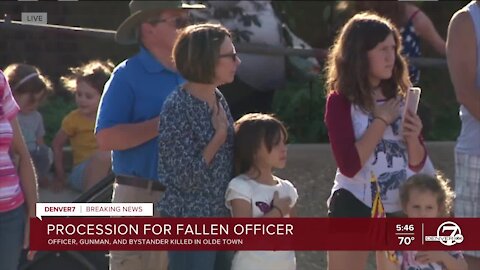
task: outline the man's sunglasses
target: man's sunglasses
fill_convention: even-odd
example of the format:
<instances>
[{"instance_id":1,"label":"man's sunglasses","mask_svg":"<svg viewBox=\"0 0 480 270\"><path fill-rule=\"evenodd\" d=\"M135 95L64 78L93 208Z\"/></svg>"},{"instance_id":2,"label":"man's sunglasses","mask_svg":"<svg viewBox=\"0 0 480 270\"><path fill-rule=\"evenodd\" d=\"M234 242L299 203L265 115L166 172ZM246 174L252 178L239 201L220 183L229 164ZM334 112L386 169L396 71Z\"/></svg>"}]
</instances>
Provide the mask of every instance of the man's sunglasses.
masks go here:
<instances>
[{"instance_id":1,"label":"man's sunglasses","mask_svg":"<svg viewBox=\"0 0 480 270\"><path fill-rule=\"evenodd\" d=\"M234 53L223 54L219 55L219 58L230 57L234 63L237 59L237 54L236 52Z\"/></svg>"},{"instance_id":2,"label":"man's sunglasses","mask_svg":"<svg viewBox=\"0 0 480 270\"><path fill-rule=\"evenodd\" d=\"M191 17L173 17L164 19L156 18L148 21L148 23L152 24L152 25L160 23L172 23L172 21L176 29L180 29L192 24L193 21Z\"/></svg>"}]
</instances>

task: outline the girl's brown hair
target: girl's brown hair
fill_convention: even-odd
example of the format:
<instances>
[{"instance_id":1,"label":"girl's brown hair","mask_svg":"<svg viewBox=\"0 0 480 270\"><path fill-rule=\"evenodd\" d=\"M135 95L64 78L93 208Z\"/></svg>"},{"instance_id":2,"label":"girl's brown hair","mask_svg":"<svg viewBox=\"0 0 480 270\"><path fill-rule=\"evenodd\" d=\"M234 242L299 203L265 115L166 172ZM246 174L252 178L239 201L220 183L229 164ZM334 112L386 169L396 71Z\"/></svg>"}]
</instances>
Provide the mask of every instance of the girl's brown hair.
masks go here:
<instances>
[{"instance_id":1,"label":"girl's brown hair","mask_svg":"<svg viewBox=\"0 0 480 270\"><path fill-rule=\"evenodd\" d=\"M46 94L52 90L52 84L50 80L45 76L41 72L36 66L20 63L15 63L8 66L4 71L4 73L11 87L13 95L18 95L29 94L32 98L43 91Z\"/></svg>"},{"instance_id":2,"label":"girl's brown hair","mask_svg":"<svg viewBox=\"0 0 480 270\"><path fill-rule=\"evenodd\" d=\"M71 74L66 76L62 76L60 79L64 87L71 92L76 92L77 80L81 80L87 83L98 91L100 95L103 93L104 86L110 77L114 67L113 63L109 60L105 61L95 60L91 61L78 67L73 67L69 68Z\"/></svg>"},{"instance_id":3,"label":"girl's brown hair","mask_svg":"<svg viewBox=\"0 0 480 270\"><path fill-rule=\"evenodd\" d=\"M408 72L406 62L404 58L401 54L401 39L398 31L394 25L387 19L372 13L366 12L357 14L350 19L344 26L338 35L331 49L326 66L326 86L327 95L332 92L336 91L346 96L353 104L357 105L365 111L372 112L374 107L371 86L368 79L369 63L367 52L371 50L378 44L386 39L392 33L396 46L395 60L391 79L382 80L380 84L383 95L388 99L392 98L398 95L404 96L408 88L411 84L408 76Z\"/></svg>"},{"instance_id":4,"label":"girl's brown hair","mask_svg":"<svg viewBox=\"0 0 480 270\"><path fill-rule=\"evenodd\" d=\"M437 195L437 201L441 217L446 217L450 215L451 210L454 198L454 193L450 187L449 184L450 181L441 173L437 172L435 176L432 176L424 174L417 174L410 177L403 185L400 190L400 200L403 208L405 208L410 198L410 192L413 190L417 190L421 192L429 191Z\"/></svg>"},{"instance_id":5,"label":"girl's brown hair","mask_svg":"<svg viewBox=\"0 0 480 270\"><path fill-rule=\"evenodd\" d=\"M271 152L272 148L278 144L282 138L282 134L285 143L287 141L288 135L286 128L282 122L273 115L258 113L250 113L243 116L235 122L235 138L234 142L235 164L236 175L244 173L252 168L259 169L255 167L255 156L264 143L268 152Z\"/></svg>"}]
</instances>

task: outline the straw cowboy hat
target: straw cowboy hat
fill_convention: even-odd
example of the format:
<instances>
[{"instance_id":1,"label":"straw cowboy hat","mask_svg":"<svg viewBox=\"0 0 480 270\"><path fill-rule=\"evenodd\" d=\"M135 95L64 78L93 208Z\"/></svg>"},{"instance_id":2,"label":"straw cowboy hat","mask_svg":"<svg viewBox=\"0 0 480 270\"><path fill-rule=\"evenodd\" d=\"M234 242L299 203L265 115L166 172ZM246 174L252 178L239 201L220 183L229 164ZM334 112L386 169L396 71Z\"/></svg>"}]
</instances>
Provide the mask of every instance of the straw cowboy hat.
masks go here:
<instances>
[{"instance_id":1,"label":"straw cowboy hat","mask_svg":"<svg viewBox=\"0 0 480 270\"><path fill-rule=\"evenodd\" d=\"M115 39L118 43L123 44L133 44L137 43L137 40L135 32L138 25L145 19L157 13L162 10L171 9L198 9L205 8L205 5L199 4L187 4L180 1L137 1L133 0L129 2L130 16L124 20L122 24L118 28L116 32Z\"/></svg>"}]
</instances>

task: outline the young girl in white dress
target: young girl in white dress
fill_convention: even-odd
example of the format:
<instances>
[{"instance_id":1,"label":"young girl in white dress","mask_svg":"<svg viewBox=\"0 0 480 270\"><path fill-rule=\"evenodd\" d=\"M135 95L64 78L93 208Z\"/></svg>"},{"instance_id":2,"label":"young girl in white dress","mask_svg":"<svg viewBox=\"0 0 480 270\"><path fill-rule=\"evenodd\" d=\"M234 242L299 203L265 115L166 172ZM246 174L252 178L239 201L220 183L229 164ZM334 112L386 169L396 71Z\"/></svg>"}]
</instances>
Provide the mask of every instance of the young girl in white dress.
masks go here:
<instances>
[{"instance_id":1,"label":"young girl in white dress","mask_svg":"<svg viewBox=\"0 0 480 270\"><path fill-rule=\"evenodd\" d=\"M271 115L256 113L252 113L243 116L235 124L235 166L237 175L229 184L226 194L226 206L230 209L232 217L289 217L293 215L293 209L298 197L297 191L291 182L273 175L272 170L284 168L286 164L287 152L286 142L287 138L287 132L282 122ZM237 251L232 263L232 270L248 269L277 270L292 270L296 268L295 251Z\"/></svg>"}]
</instances>

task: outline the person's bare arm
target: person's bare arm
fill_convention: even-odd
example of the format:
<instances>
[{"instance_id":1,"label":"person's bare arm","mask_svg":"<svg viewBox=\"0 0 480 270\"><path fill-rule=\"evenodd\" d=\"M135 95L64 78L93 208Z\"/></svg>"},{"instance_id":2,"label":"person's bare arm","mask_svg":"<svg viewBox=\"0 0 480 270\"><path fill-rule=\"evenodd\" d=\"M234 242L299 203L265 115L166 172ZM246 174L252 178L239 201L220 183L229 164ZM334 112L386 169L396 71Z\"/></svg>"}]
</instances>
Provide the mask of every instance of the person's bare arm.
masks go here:
<instances>
[{"instance_id":1,"label":"person's bare arm","mask_svg":"<svg viewBox=\"0 0 480 270\"><path fill-rule=\"evenodd\" d=\"M68 135L61 129L60 129L55 136L52 142L52 149L54 156L55 178L55 190L61 190L65 184L66 180L66 176L64 168L63 159L63 148L69 139Z\"/></svg>"},{"instance_id":2,"label":"person's bare arm","mask_svg":"<svg viewBox=\"0 0 480 270\"><path fill-rule=\"evenodd\" d=\"M401 270L400 265L398 265L390 261L387 256L387 251L376 251L376 256L377 270Z\"/></svg>"},{"instance_id":3,"label":"person's bare arm","mask_svg":"<svg viewBox=\"0 0 480 270\"><path fill-rule=\"evenodd\" d=\"M382 105L377 105L374 114L375 118L369 126L361 138L355 142L355 146L359 154L362 166L362 168L369 158L374 152L377 145L382 138L386 128L398 117L399 113L400 99L391 99Z\"/></svg>"},{"instance_id":4,"label":"person's bare arm","mask_svg":"<svg viewBox=\"0 0 480 270\"><path fill-rule=\"evenodd\" d=\"M38 201L38 191L37 178L35 172L33 163L31 159L30 154L24 141L18 121L17 117L14 117L10 122L13 132L12 150L19 158L19 168L18 166L20 183L24 196L27 209L27 220L24 229L23 249L29 249L30 229L29 227L31 218L36 216L36 204ZM32 260L37 252L29 250L27 257L28 260Z\"/></svg>"},{"instance_id":5,"label":"person's bare arm","mask_svg":"<svg viewBox=\"0 0 480 270\"><path fill-rule=\"evenodd\" d=\"M234 199L230 201L230 202L232 209L231 213L232 217L238 218L239 217L252 217L252 208L251 203L243 199Z\"/></svg>"},{"instance_id":6,"label":"person's bare arm","mask_svg":"<svg viewBox=\"0 0 480 270\"><path fill-rule=\"evenodd\" d=\"M467 270L468 268L467 264L464 258L462 257L457 258L445 251L419 251L416 255L415 260L422 264L434 263L432 262L440 263L444 265L444 269L453 270Z\"/></svg>"},{"instance_id":7,"label":"person's bare arm","mask_svg":"<svg viewBox=\"0 0 480 270\"><path fill-rule=\"evenodd\" d=\"M297 217L297 209L295 206L291 208L289 216L293 218L293 217Z\"/></svg>"},{"instance_id":8,"label":"person's bare arm","mask_svg":"<svg viewBox=\"0 0 480 270\"><path fill-rule=\"evenodd\" d=\"M38 137L36 141L37 145L44 145L45 143L43 136L42 137Z\"/></svg>"},{"instance_id":9,"label":"person's bare arm","mask_svg":"<svg viewBox=\"0 0 480 270\"><path fill-rule=\"evenodd\" d=\"M448 28L447 43L447 61L451 80L453 84L456 95L457 101L464 106L476 119L480 121L480 90L476 84L477 54L475 33L472 19L466 10L461 10L453 15Z\"/></svg>"},{"instance_id":10,"label":"person's bare arm","mask_svg":"<svg viewBox=\"0 0 480 270\"><path fill-rule=\"evenodd\" d=\"M96 133L96 138L99 149L107 151L110 150L123 150L132 148L142 144L158 136L159 120L159 116L154 118L140 123L125 124L121 124L108 128L104 128Z\"/></svg>"},{"instance_id":11,"label":"person's bare arm","mask_svg":"<svg viewBox=\"0 0 480 270\"><path fill-rule=\"evenodd\" d=\"M277 218L282 217L291 211L290 205L291 201L290 197L279 198L278 191L275 191L273 202L273 207L266 213L261 217L268 218ZM232 217L252 217L252 204L248 201L243 199L237 198L239 199L234 199L230 201L232 208Z\"/></svg>"},{"instance_id":12,"label":"person's bare arm","mask_svg":"<svg viewBox=\"0 0 480 270\"><path fill-rule=\"evenodd\" d=\"M29 216L35 217L36 205L38 198L38 194L37 181L32 161L30 155L23 138L19 125L17 118L15 116L10 122L12 127L13 133L13 140L12 145L13 151L19 158L19 174L20 182L24 195Z\"/></svg>"},{"instance_id":13,"label":"person's bare arm","mask_svg":"<svg viewBox=\"0 0 480 270\"><path fill-rule=\"evenodd\" d=\"M421 38L428 42L435 50L437 52L442 55L446 55L446 45L444 39L440 35L431 20L423 11L419 10L418 13L413 19L413 23L415 30L419 36Z\"/></svg>"}]
</instances>

